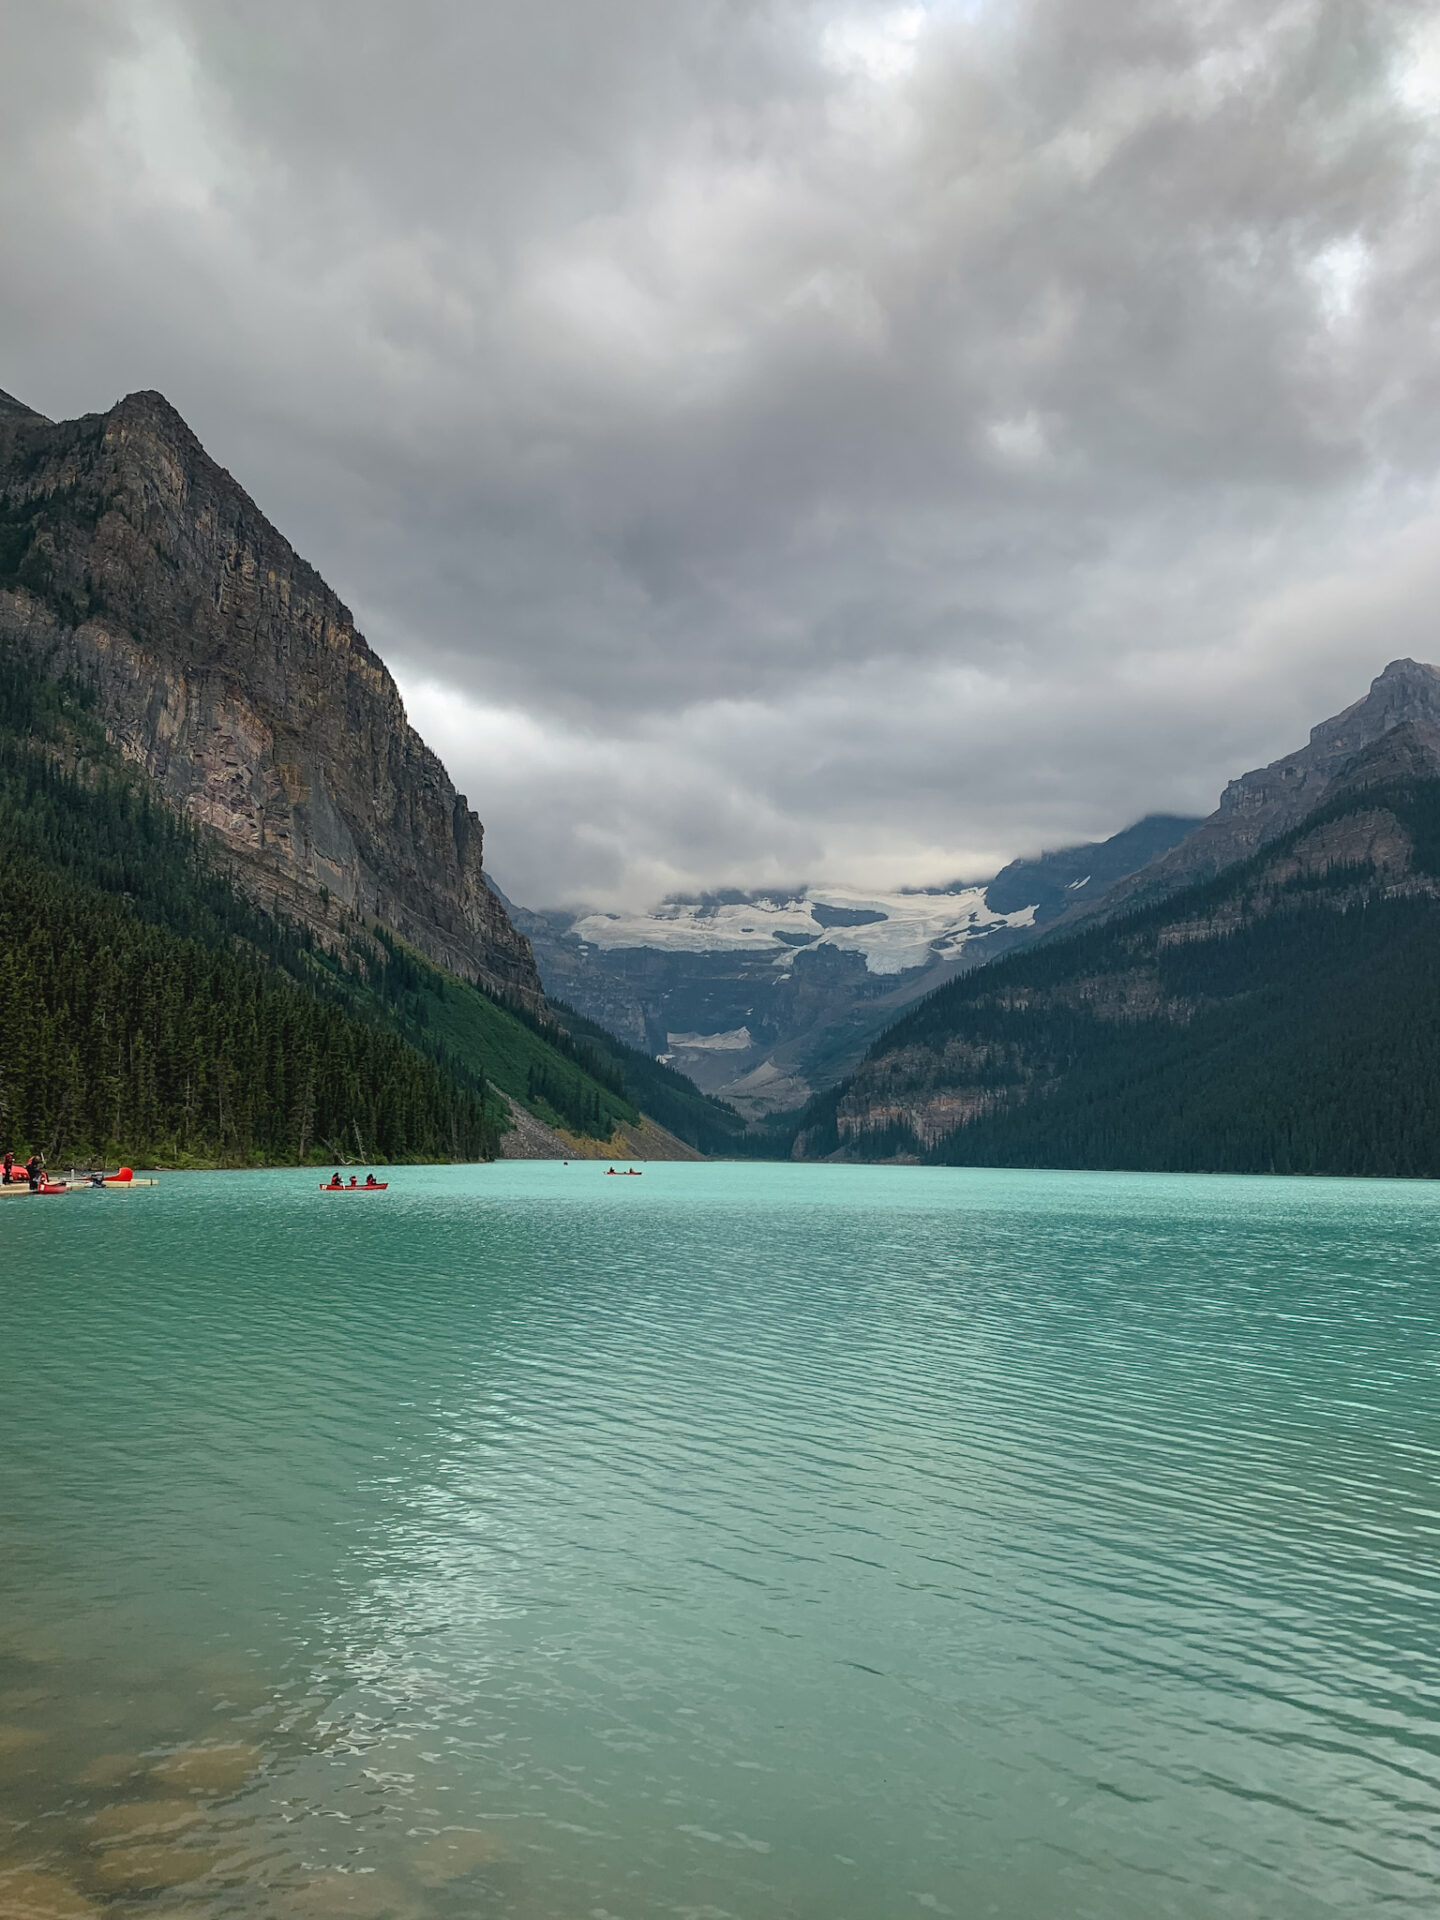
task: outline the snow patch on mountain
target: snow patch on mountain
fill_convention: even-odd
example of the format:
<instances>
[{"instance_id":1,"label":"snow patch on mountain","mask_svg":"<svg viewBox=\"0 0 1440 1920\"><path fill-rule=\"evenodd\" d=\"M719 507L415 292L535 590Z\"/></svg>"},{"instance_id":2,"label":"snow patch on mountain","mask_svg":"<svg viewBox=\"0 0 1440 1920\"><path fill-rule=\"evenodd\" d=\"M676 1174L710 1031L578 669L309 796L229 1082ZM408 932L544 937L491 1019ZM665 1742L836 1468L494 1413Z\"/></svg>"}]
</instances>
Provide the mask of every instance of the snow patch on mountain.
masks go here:
<instances>
[{"instance_id":1,"label":"snow patch on mountain","mask_svg":"<svg viewBox=\"0 0 1440 1920\"><path fill-rule=\"evenodd\" d=\"M587 914L574 922L571 931L586 946L603 951L642 948L695 953L774 951L776 966L789 965L798 949L827 946L862 954L872 975L896 974L929 964L938 955L957 951L972 939L1004 927L1030 927L1034 922L1035 906L1000 914L986 905L984 887L944 893L879 893L840 887L810 889L789 899L753 898L736 902L666 902L647 912ZM827 924L815 907L866 916L861 924Z\"/></svg>"},{"instance_id":2,"label":"snow patch on mountain","mask_svg":"<svg viewBox=\"0 0 1440 1920\"><path fill-rule=\"evenodd\" d=\"M748 1028L743 1026L737 1029L714 1033L668 1033L667 1040L670 1048L709 1051L747 1051L754 1045Z\"/></svg>"}]
</instances>

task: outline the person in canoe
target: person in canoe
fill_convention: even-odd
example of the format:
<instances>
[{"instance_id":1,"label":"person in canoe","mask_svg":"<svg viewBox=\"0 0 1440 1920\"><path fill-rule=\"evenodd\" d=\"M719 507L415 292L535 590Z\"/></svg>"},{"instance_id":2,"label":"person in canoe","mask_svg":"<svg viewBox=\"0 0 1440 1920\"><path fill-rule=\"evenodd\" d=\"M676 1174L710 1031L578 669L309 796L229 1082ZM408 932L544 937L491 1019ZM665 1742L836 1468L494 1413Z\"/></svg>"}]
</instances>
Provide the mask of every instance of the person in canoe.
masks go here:
<instances>
[{"instance_id":1,"label":"person in canoe","mask_svg":"<svg viewBox=\"0 0 1440 1920\"><path fill-rule=\"evenodd\" d=\"M365 1184L366 1188L375 1188L378 1184L372 1171L367 1176Z\"/></svg>"},{"instance_id":2,"label":"person in canoe","mask_svg":"<svg viewBox=\"0 0 1440 1920\"><path fill-rule=\"evenodd\" d=\"M357 1179L356 1175L352 1174L349 1179L348 1186L353 1189L357 1187Z\"/></svg>"},{"instance_id":3,"label":"person in canoe","mask_svg":"<svg viewBox=\"0 0 1440 1920\"><path fill-rule=\"evenodd\" d=\"M341 1190L343 1186L339 1170L337 1169L333 1172L331 1180L327 1184L330 1189L337 1190Z\"/></svg>"}]
</instances>

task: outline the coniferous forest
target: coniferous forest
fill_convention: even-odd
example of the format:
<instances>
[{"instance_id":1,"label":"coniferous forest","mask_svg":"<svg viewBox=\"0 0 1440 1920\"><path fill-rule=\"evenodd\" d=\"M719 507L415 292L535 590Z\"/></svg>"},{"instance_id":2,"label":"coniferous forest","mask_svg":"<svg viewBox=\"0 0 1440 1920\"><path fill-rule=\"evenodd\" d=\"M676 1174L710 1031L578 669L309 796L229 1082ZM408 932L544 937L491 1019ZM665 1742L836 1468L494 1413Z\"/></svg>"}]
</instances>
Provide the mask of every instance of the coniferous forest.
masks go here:
<instances>
[{"instance_id":1,"label":"coniferous forest","mask_svg":"<svg viewBox=\"0 0 1440 1920\"><path fill-rule=\"evenodd\" d=\"M1440 1177L1440 779L1414 779L1364 787L1335 799L1249 861L1151 907L997 961L938 990L886 1032L851 1080L818 1096L790 1128L807 1157L908 1158L939 1164L1409 1177ZM1342 851L1332 863L1301 860L1304 846L1353 844L1360 823L1388 820L1407 849L1403 871L1383 871ZM944 1125L947 1102L966 1116Z\"/></svg>"},{"instance_id":2,"label":"coniferous forest","mask_svg":"<svg viewBox=\"0 0 1440 1920\"><path fill-rule=\"evenodd\" d=\"M30 676L6 660L0 682L0 1132L17 1154L37 1147L51 1164L120 1159L237 1163L337 1155L380 1159L481 1158L497 1152L499 1112L481 1077L438 1060L345 1007L345 982L307 938L251 906L211 861L197 835L120 766L89 719L83 694Z\"/></svg>"},{"instance_id":3,"label":"coniferous forest","mask_svg":"<svg viewBox=\"0 0 1440 1920\"><path fill-rule=\"evenodd\" d=\"M356 925L332 946L254 905L232 882L205 841L108 745L85 687L44 680L9 651L0 656L0 1138L22 1156L37 1147L52 1165L123 1159L166 1164L251 1164L311 1159L464 1160L493 1157L510 1122L507 1094L552 1126L602 1141L641 1118L636 1091L684 1138L712 1147L744 1124L731 1111L584 1021L543 1019L439 968L379 925Z\"/></svg>"}]
</instances>

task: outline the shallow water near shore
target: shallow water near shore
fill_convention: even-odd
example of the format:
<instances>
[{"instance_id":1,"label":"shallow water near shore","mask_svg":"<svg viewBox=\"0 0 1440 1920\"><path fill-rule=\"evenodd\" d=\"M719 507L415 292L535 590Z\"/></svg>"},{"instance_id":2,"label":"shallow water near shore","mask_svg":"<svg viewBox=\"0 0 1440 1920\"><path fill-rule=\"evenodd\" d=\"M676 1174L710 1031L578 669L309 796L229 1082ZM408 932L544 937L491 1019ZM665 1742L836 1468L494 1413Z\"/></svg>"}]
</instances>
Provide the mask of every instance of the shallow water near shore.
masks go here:
<instances>
[{"instance_id":1,"label":"shallow water near shore","mask_svg":"<svg viewBox=\"0 0 1440 1920\"><path fill-rule=\"evenodd\" d=\"M599 1164L397 1170L387 1195L334 1199L307 1173L168 1175L153 1191L17 1201L0 1215L0 1915L588 1916L886 1920L919 1912L1026 1919L1434 1913L1440 1900L1440 1187L1419 1184L735 1165L649 1165L642 1180L610 1181Z\"/></svg>"}]
</instances>

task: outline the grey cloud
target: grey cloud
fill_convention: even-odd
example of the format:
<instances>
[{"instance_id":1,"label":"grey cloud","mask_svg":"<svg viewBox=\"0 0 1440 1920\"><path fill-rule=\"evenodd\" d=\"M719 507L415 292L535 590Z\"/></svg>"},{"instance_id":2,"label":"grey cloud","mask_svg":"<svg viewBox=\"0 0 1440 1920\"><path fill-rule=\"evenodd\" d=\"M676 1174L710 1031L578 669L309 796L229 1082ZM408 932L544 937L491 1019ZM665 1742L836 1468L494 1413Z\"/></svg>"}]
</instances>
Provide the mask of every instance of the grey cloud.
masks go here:
<instances>
[{"instance_id":1,"label":"grey cloud","mask_svg":"<svg viewBox=\"0 0 1440 1920\"><path fill-rule=\"evenodd\" d=\"M1432 333L1440 265L1433 127L1440 72L1430 7L1317 0L1071 0L910 6L584 0L537 9L390 0L123 0L3 13L5 94L0 384L59 414L156 384L349 599L489 822L491 854L509 890L530 900L819 873L917 879L1120 824L1150 806L1207 805L1220 781L1364 689L1416 617L1394 594L1393 542L1428 525L1440 427ZM1341 627L1305 591L1320 574L1343 581Z\"/></svg>"}]
</instances>

